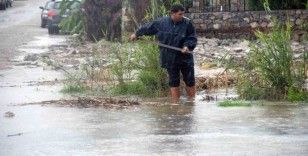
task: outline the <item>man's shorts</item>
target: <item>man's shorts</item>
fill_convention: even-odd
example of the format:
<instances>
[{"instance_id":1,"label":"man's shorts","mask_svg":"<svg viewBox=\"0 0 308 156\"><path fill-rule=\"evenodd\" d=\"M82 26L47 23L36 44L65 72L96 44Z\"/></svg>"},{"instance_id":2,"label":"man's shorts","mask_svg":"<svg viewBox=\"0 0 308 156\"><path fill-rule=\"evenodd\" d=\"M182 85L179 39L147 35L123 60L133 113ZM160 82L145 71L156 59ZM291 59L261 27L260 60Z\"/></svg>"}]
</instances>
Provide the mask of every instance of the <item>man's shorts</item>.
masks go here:
<instances>
[{"instance_id":1,"label":"man's shorts","mask_svg":"<svg viewBox=\"0 0 308 156\"><path fill-rule=\"evenodd\" d=\"M191 87L195 86L195 79L194 70L194 66L189 66L181 64L177 65L175 65L167 68L167 70L169 77L169 86L172 87L179 87L180 85L180 73L182 73L183 79L184 83L185 81L186 86Z\"/></svg>"}]
</instances>

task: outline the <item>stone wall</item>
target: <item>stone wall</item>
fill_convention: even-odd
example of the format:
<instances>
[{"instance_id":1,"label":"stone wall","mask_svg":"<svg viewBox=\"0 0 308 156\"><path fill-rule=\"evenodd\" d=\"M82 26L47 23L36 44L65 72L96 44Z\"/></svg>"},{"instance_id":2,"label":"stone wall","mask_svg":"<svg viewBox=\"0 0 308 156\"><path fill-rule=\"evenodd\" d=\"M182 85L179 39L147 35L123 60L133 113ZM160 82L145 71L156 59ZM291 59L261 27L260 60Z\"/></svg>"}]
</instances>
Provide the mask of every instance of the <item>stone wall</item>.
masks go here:
<instances>
[{"instance_id":1,"label":"stone wall","mask_svg":"<svg viewBox=\"0 0 308 156\"><path fill-rule=\"evenodd\" d=\"M257 29L262 30L267 30L273 26L273 24L271 21L271 16L276 16L280 22L284 22L284 24L289 17L290 23L295 30L301 31L301 25L304 23L308 23L308 10L278 10L276 11L272 11L269 16L266 12L262 11L256 11L234 12L218 12L196 13L188 13L186 16L190 18L193 22L195 26L198 33L203 35L207 37L229 38L230 37L240 38L245 37L253 37L253 31Z\"/></svg>"},{"instance_id":2,"label":"stone wall","mask_svg":"<svg viewBox=\"0 0 308 156\"><path fill-rule=\"evenodd\" d=\"M189 12L207 12L212 11L210 12L217 11L244 11L248 10L248 0L193 0L193 5L190 9L189 7Z\"/></svg>"}]
</instances>

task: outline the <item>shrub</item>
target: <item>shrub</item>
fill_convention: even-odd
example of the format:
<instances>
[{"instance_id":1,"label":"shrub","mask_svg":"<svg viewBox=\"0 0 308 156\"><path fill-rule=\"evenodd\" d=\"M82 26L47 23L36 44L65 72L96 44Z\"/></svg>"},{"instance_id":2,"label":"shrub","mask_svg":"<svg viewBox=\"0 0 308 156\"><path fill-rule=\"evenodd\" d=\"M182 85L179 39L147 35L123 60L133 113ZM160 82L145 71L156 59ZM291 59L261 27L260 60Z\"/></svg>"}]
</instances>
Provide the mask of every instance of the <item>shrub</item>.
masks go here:
<instances>
[{"instance_id":1,"label":"shrub","mask_svg":"<svg viewBox=\"0 0 308 156\"><path fill-rule=\"evenodd\" d=\"M306 55L303 60L293 61L293 52L291 48L291 27L288 23L284 26L275 20L274 21L274 26L271 32L265 33L258 31L255 33L257 37L257 42L250 44L251 51L244 63L240 65L236 65L234 68L238 71L237 74L238 79L237 86L237 91L241 98L250 100L265 99L276 100L287 99L294 101L303 100L304 98L303 94L307 94L302 87L306 78L307 61L306 60Z\"/></svg>"}]
</instances>

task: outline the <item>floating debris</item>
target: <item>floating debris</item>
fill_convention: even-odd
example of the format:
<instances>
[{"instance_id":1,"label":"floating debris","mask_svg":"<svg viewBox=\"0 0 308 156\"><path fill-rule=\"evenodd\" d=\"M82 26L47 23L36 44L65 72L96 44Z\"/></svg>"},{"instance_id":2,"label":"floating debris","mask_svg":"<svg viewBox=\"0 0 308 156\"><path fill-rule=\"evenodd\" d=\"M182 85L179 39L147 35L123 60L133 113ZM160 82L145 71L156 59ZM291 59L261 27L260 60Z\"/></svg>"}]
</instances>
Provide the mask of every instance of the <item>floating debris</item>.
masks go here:
<instances>
[{"instance_id":1,"label":"floating debris","mask_svg":"<svg viewBox=\"0 0 308 156\"><path fill-rule=\"evenodd\" d=\"M137 101L130 100L126 99L127 100L111 98L93 97L78 97L77 99L69 100L53 100L40 102L32 103L22 104L22 106L27 105L43 105L41 106L48 105L53 105L64 106L73 107L84 108L101 107L113 109L113 108L118 109L123 109L128 108L134 106L140 105L141 104Z\"/></svg>"},{"instance_id":2,"label":"floating debris","mask_svg":"<svg viewBox=\"0 0 308 156\"><path fill-rule=\"evenodd\" d=\"M7 137L9 137L20 136L24 134L22 133L16 133L18 134L7 135Z\"/></svg>"},{"instance_id":3,"label":"floating debris","mask_svg":"<svg viewBox=\"0 0 308 156\"><path fill-rule=\"evenodd\" d=\"M5 113L4 116L4 117L8 118L12 118L16 115L12 112L9 111Z\"/></svg>"}]
</instances>

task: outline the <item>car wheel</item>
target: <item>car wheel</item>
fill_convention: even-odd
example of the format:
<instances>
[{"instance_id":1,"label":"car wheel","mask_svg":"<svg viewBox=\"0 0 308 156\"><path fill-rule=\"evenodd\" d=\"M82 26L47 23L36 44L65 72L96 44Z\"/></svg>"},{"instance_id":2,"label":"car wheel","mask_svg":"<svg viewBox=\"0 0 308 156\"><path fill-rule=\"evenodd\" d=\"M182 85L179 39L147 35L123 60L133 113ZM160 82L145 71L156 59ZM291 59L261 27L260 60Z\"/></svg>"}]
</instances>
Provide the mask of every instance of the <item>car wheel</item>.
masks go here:
<instances>
[{"instance_id":1,"label":"car wheel","mask_svg":"<svg viewBox=\"0 0 308 156\"><path fill-rule=\"evenodd\" d=\"M60 30L59 27L54 27L54 34L59 34Z\"/></svg>"},{"instance_id":2,"label":"car wheel","mask_svg":"<svg viewBox=\"0 0 308 156\"><path fill-rule=\"evenodd\" d=\"M1 8L0 6L1 10L6 10L6 4L1 4L1 6L0 4Z\"/></svg>"},{"instance_id":3,"label":"car wheel","mask_svg":"<svg viewBox=\"0 0 308 156\"><path fill-rule=\"evenodd\" d=\"M54 28L51 26L49 26L48 29L48 33L50 34L54 34Z\"/></svg>"},{"instance_id":4,"label":"car wheel","mask_svg":"<svg viewBox=\"0 0 308 156\"><path fill-rule=\"evenodd\" d=\"M46 20L41 20L41 26L42 28L46 28L47 22Z\"/></svg>"}]
</instances>

